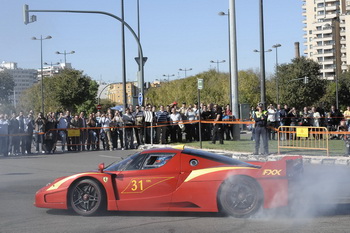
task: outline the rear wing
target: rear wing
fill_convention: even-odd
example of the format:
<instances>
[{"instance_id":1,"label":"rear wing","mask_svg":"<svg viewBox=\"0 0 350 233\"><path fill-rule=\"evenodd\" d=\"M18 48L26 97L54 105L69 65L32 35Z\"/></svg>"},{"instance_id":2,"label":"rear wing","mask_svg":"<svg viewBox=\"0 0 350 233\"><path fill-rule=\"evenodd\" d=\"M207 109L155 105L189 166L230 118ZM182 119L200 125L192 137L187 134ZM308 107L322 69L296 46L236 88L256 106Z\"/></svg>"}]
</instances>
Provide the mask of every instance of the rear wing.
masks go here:
<instances>
[{"instance_id":1,"label":"rear wing","mask_svg":"<svg viewBox=\"0 0 350 233\"><path fill-rule=\"evenodd\" d=\"M276 161L258 162L252 162L251 164L257 165L261 166L261 170L260 168L259 171L258 177L265 178L277 178L298 179L303 173L303 160L302 156L285 156L280 159L281 160Z\"/></svg>"}]
</instances>

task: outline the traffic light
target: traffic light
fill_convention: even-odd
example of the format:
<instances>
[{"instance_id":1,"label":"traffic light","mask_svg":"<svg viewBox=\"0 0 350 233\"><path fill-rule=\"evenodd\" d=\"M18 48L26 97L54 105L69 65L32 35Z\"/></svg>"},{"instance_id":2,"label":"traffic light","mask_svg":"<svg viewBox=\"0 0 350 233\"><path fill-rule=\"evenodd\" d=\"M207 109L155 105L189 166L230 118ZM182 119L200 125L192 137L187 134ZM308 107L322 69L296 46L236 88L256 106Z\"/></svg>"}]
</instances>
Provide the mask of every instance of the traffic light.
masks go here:
<instances>
[{"instance_id":1,"label":"traffic light","mask_svg":"<svg viewBox=\"0 0 350 233\"><path fill-rule=\"evenodd\" d=\"M26 25L28 24L36 21L36 16L34 15L31 16L29 20L29 6L25 4L24 6L23 4L23 16L24 24Z\"/></svg>"},{"instance_id":2,"label":"traffic light","mask_svg":"<svg viewBox=\"0 0 350 233\"><path fill-rule=\"evenodd\" d=\"M23 5L23 15L24 23L26 26L29 22L29 16L28 7L29 9L28 5L24 4L26 5Z\"/></svg>"}]
</instances>

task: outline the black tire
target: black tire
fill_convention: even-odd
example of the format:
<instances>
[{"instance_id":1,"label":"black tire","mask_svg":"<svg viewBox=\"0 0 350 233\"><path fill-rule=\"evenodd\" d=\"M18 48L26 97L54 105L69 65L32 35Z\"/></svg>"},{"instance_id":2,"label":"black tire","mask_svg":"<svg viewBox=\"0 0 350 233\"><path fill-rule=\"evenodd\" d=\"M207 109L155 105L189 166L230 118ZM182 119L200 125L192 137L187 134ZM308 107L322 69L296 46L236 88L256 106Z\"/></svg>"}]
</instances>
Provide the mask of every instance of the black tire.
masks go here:
<instances>
[{"instance_id":1,"label":"black tire","mask_svg":"<svg viewBox=\"0 0 350 233\"><path fill-rule=\"evenodd\" d=\"M220 188L218 198L220 210L226 214L230 215L234 217L243 218L248 217L252 215L258 211L261 207L263 202L263 193L261 188L259 184L253 179L249 177L245 176L233 176L224 181Z\"/></svg>"},{"instance_id":2,"label":"black tire","mask_svg":"<svg viewBox=\"0 0 350 233\"><path fill-rule=\"evenodd\" d=\"M105 192L103 188L99 183L91 179L83 179L74 184L73 185L70 190L69 197L69 202L71 207L76 213L80 215L87 216L94 215L106 209L106 197Z\"/></svg>"}]
</instances>

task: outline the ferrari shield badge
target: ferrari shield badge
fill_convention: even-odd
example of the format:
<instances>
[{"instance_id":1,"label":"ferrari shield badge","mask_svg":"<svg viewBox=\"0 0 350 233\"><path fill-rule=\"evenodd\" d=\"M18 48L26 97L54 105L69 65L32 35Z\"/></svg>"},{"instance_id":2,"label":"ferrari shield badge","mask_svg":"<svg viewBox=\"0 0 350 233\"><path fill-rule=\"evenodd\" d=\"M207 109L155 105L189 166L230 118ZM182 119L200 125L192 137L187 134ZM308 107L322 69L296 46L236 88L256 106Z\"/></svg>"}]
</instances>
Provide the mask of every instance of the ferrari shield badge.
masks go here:
<instances>
[{"instance_id":1,"label":"ferrari shield badge","mask_svg":"<svg viewBox=\"0 0 350 233\"><path fill-rule=\"evenodd\" d=\"M108 181L108 177L103 177L103 181L106 183Z\"/></svg>"}]
</instances>

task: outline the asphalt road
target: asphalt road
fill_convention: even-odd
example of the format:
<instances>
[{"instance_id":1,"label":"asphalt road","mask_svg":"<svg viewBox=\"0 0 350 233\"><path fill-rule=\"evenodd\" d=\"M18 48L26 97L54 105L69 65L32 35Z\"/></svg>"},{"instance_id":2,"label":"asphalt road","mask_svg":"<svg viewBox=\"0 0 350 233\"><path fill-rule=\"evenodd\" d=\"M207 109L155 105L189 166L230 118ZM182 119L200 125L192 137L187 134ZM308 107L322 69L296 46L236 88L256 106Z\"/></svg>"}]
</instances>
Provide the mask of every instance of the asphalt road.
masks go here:
<instances>
[{"instance_id":1,"label":"asphalt road","mask_svg":"<svg viewBox=\"0 0 350 233\"><path fill-rule=\"evenodd\" d=\"M328 201L341 197L343 202L350 197L349 187L350 173L350 167L344 166L322 166L310 165L305 167L305 199L294 216L288 216L284 210L267 211L249 219L238 219L211 213L178 213L138 212L134 213L126 212L110 212L104 216L86 217L79 216L64 210L39 209L33 206L35 192L40 188L58 177L96 169L99 162L110 163L134 151L116 151L112 152L101 151L97 152L88 152L46 155L5 158L0 156L0 233L14 232L42 233L61 232L130 232L134 233L161 232L255 232L320 232L349 232L350 226L350 204L336 205ZM319 200L325 201L321 205Z\"/></svg>"}]
</instances>

